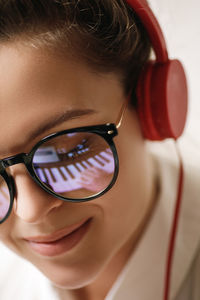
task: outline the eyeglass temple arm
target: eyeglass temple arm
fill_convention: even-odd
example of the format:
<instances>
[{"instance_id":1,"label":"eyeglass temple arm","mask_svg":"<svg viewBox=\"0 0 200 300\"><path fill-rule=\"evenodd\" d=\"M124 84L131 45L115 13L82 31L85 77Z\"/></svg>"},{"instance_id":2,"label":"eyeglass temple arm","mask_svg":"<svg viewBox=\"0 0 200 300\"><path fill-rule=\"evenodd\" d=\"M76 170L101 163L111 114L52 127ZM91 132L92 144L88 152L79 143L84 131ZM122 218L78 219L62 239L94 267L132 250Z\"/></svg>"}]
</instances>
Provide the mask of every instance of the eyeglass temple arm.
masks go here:
<instances>
[{"instance_id":1,"label":"eyeglass temple arm","mask_svg":"<svg viewBox=\"0 0 200 300\"><path fill-rule=\"evenodd\" d=\"M121 125L125 112L126 109L130 100L131 96L130 93L125 100L120 110L116 123L116 128L118 129Z\"/></svg>"}]
</instances>

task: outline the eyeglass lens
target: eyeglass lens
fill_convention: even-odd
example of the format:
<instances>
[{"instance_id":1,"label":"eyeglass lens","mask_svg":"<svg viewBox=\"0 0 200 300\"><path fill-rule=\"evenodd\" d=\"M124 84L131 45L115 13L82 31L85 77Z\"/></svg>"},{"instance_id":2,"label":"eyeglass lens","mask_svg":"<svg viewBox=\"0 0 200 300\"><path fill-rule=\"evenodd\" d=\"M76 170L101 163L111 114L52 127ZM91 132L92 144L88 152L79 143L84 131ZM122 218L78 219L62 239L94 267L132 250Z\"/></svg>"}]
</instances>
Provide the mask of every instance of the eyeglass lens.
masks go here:
<instances>
[{"instance_id":1,"label":"eyeglass lens","mask_svg":"<svg viewBox=\"0 0 200 300\"><path fill-rule=\"evenodd\" d=\"M9 211L10 203L10 195L8 187L6 182L2 176L0 174L0 223L6 217Z\"/></svg>"},{"instance_id":2,"label":"eyeglass lens","mask_svg":"<svg viewBox=\"0 0 200 300\"><path fill-rule=\"evenodd\" d=\"M82 199L91 197L101 192L107 188L113 179L115 169L114 156L112 151L109 145L104 138L95 133L81 132L74 132L61 135L48 140L41 145L36 151L33 158L33 168L38 179L52 191L60 196L72 199Z\"/></svg>"}]
</instances>

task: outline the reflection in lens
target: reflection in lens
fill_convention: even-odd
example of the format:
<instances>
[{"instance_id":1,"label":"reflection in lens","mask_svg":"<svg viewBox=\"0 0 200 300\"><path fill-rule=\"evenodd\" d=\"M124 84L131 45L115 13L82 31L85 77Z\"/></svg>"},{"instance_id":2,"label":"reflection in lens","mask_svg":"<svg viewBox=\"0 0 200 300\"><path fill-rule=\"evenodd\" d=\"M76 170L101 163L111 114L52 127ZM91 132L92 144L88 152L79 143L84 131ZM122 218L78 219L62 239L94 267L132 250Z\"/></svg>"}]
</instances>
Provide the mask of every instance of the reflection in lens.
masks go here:
<instances>
[{"instance_id":1,"label":"reflection in lens","mask_svg":"<svg viewBox=\"0 0 200 300\"><path fill-rule=\"evenodd\" d=\"M113 178L115 166L114 163L114 156L107 142L99 135L92 133L82 133L72 133L59 136L51 139L40 146L34 154L33 165L35 172L39 179L54 192L66 198L79 199L90 197L102 191L108 187Z\"/></svg>"},{"instance_id":2,"label":"reflection in lens","mask_svg":"<svg viewBox=\"0 0 200 300\"><path fill-rule=\"evenodd\" d=\"M0 174L0 221L2 221L6 216L9 210L10 204L10 196L7 184L3 177Z\"/></svg>"}]
</instances>

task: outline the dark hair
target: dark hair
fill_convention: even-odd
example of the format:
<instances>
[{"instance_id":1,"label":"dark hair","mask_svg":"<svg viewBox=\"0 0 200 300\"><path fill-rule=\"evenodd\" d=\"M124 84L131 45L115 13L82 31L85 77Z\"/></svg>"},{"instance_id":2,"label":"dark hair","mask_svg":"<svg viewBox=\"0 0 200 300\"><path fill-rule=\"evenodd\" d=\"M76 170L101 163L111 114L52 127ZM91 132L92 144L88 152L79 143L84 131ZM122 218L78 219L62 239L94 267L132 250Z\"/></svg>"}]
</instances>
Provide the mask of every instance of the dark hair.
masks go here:
<instances>
[{"instance_id":1,"label":"dark hair","mask_svg":"<svg viewBox=\"0 0 200 300\"><path fill-rule=\"evenodd\" d=\"M138 76L145 62L149 59L150 51L150 43L147 34L138 18L129 6L122 0L19 0L0 0L0 41L11 41L17 39L23 39L35 45L40 46L56 47L65 51L67 49L76 56L84 60L97 71L106 72L119 72L122 76L126 93L131 87L135 88Z\"/></svg>"}]
</instances>

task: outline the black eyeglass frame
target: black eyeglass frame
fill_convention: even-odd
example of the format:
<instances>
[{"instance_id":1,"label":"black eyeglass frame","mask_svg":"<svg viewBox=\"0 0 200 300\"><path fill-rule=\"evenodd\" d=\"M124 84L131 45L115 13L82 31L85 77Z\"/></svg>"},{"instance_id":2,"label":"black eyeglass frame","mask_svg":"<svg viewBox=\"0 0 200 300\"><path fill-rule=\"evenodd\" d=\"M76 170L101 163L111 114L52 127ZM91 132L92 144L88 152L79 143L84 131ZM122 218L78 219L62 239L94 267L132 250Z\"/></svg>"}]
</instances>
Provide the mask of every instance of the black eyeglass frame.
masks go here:
<instances>
[{"instance_id":1,"label":"black eyeglass frame","mask_svg":"<svg viewBox=\"0 0 200 300\"><path fill-rule=\"evenodd\" d=\"M116 124L111 123L106 123L108 124L90 126L80 127L70 129L57 132L49 135L40 140L32 149L29 153L22 153L11 156L0 160L0 174L4 179L7 184L10 194L10 206L8 211L5 217L1 221L0 219L0 224L4 222L9 216L12 210L14 201L15 191L15 185L13 177L6 172L6 168L16 164L22 163L25 164L27 170L33 180L44 190L48 193L57 198L69 202L74 202L74 203L90 201L101 196L111 189L116 181L118 175L119 169L119 161L117 151L113 139L118 133ZM80 199L76 199L72 198L64 197L54 192L45 185L39 178L34 170L33 163L33 158L35 153L40 146L44 143L48 141L61 135L72 133L77 133L83 132L88 133L93 133L98 135L102 137L107 143L112 151L114 159L114 163L115 167L113 177L109 185L103 190L91 196Z\"/></svg>"}]
</instances>

